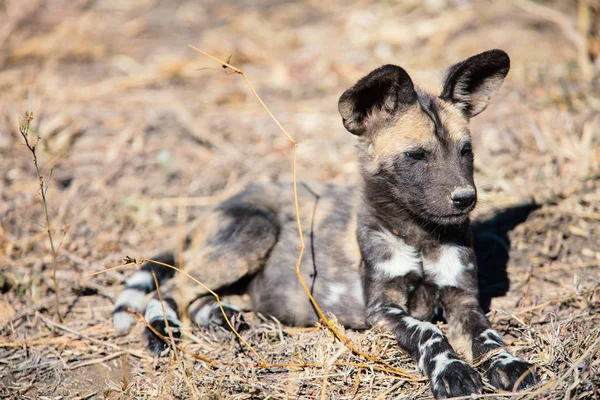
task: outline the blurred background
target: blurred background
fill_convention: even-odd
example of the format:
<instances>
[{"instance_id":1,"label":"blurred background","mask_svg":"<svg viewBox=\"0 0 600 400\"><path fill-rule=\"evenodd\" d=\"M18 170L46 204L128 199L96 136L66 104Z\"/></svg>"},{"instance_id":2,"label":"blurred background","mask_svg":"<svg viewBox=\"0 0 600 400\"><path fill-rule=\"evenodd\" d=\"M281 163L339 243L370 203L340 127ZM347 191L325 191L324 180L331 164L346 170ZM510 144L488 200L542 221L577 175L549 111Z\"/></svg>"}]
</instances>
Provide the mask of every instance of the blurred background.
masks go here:
<instances>
[{"instance_id":1,"label":"blurred background","mask_svg":"<svg viewBox=\"0 0 600 400\"><path fill-rule=\"evenodd\" d=\"M177 231L177 221L191 220L200 208L212 205L255 180L291 181L291 146L239 77L188 47L189 43L244 70L253 85L288 132L298 141L298 179L351 185L358 182L354 137L343 129L336 105L341 93L373 69L390 62L404 67L418 85L436 90L446 67L484 50L501 47L510 55L512 66L504 85L487 110L472 121L480 202L475 214L476 220L488 220L504 210L536 202L541 208L497 236L512 251L508 269L513 284L508 296L493 300L492 308L508 310L536 305L561 296L575 296L598 287L600 223L600 98L599 94L600 4L596 1L469 0L343 1L211 1L138 0L124 1L0 0L0 316L1 339L11 344L48 330L33 317L38 313L52 314L51 257L31 154L23 144L18 121L27 110L35 113L30 132L41 137L37 152L49 189L47 196L55 241L60 244L58 278L66 321L96 330L99 339L112 329L109 320L113 300L129 271L112 271L90 280L85 274L120 264L123 256L150 257ZM37 361L7 345L4 349L14 362L0 364L0 377L18 388L34 372L44 375L58 363L46 346L40 349ZM571 335L598 335L597 318L585 319ZM559 354L546 359L560 370ZM573 315L573 305L552 310ZM565 350L565 361L578 350Z\"/></svg>"}]
</instances>

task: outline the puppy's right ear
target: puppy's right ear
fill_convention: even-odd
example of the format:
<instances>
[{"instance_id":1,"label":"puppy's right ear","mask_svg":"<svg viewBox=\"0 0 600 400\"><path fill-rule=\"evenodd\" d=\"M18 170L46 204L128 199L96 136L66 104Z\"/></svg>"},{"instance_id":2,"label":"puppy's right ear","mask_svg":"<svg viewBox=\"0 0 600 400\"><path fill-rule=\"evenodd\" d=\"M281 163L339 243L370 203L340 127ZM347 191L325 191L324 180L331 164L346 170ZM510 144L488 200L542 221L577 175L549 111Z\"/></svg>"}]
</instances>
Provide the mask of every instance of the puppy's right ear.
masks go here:
<instances>
[{"instance_id":1,"label":"puppy's right ear","mask_svg":"<svg viewBox=\"0 0 600 400\"><path fill-rule=\"evenodd\" d=\"M338 108L344 125L348 131L358 136L364 135L383 122L391 119L404 107L417 101L417 96L411 79L403 68L393 65L384 65L361 79L352 87L343 93L339 101Z\"/></svg>"}]
</instances>

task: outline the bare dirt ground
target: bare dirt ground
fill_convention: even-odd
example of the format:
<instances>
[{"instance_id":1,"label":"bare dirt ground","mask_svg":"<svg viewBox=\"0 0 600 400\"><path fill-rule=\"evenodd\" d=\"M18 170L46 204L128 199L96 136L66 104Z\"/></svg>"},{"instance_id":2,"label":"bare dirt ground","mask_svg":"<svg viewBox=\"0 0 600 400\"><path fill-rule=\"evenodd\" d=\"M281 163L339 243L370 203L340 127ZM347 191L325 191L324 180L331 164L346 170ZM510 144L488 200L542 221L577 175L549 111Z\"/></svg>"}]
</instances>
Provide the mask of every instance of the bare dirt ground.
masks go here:
<instances>
[{"instance_id":1,"label":"bare dirt ground","mask_svg":"<svg viewBox=\"0 0 600 400\"><path fill-rule=\"evenodd\" d=\"M480 202L474 218L485 226L486 239L511 248L507 269L511 284L507 294L493 299L490 318L516 353L536 364L544 383L522 398L593 399L599 398L600 298L600 99L594 64L585 62L586 38L576 27L578 8L575 2L437 0L370 3L366 1L251 2L138 0L123 1L0 0L0 384L0 397L13 399L230 398L412 399L432 396L425 381L408 379L351 353L323 327L293 330L265 317L247 314L252 327L241 334L268 362L293 365L259 369L255 356L230 333L214 329L187 328L184 349L221 362L211 366L185 355L155 359L143 347L140 322L128 336L117 336L109 320L113 302L134 266L88 278L88 274L121 264L124 256L150 257L178 232L178 225L250 182L264 179L291 181L291 146L250 93L243 80L187 47L190 43L243 69L281 123L298 141L298 176L303 181L354 183L358 178L353 136L344 130L337 112L338 96L364 74L385 63L401 64L422 85L437 86L444 68L477 52L497 47L508 51L513 66L505 84L486 112L472 121ZM55 319L52 260L32 157L18 131L18 120L26 110L35 112L31 132L42 137L37 151L49 189L47 193L54 238L59 245L57 277L63 321ZM346 332L358 348L418 377L417 368L384 332ZM516 221L505 218L507 210L526 208L534 202L540 207ZM489 397L520 398L517 394L495 393L488 387Z\"/></svg>"}]
</instances>

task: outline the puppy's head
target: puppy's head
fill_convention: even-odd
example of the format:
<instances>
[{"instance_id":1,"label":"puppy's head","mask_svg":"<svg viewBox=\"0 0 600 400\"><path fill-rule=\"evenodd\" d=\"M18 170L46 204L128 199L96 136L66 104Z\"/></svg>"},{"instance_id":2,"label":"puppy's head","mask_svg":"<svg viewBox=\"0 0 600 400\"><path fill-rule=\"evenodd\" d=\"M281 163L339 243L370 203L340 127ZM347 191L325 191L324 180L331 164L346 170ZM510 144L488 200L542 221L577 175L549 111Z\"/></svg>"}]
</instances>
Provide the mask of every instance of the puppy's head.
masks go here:
<instances>
[{"instance_id":1,"label":"puppy's head","mask_svg":"<svg viewBox=\"0 0 600 400\"><path fill-rule=\"evenodd\" d=\"M473 156L469 126L469 119L486 109L492 95L499 89L510 67L509 56L502 50L491 50L472 57L449 68L445 77L442 92L437 96L416 88L406 71L398 66L386 65L373 71L345 92L339 100L339 111L346 129L360 138L359 147L361 167L369 197L382 206L403 208L420 219L444 225L463 223L475 205L477 197L473 177Z\"/></svg>"}]
</instances>

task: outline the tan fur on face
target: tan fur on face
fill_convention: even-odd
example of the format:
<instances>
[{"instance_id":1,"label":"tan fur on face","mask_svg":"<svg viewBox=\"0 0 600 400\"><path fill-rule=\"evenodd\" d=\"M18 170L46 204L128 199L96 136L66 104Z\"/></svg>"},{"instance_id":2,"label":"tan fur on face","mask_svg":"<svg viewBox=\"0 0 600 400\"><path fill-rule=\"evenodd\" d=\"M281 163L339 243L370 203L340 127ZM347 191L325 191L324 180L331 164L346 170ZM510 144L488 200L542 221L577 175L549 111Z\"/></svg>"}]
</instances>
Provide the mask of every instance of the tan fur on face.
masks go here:
<instances>
[{"instance_id":1,"label":"tan fur on face","mask_svg":"<svg viewBox=\"0 0 600 400\"><path fill-rule=\"evenodd\" d=\"M419 104L415 103L408 108L402 111L392 125L382 129L375 134L372 139L373 149L373 155L376 161L389 159L394 156L408 150L416 145L421 146L432 145L435 143L434 128L433 122L421 108Z\"/></svg>"},{"instance_id":2,"label":"tan fur on face","mask_svg":"<svg viewBox=\"0 0 600 400\"><path fill-rule=\"evenodd\" d=\"M439 114L442 124L445 128L451 140L457 142L461 142L470 139L470 135L468 127L468 121L458 107L451 103L441 100L439 102Z\"/></svg>"},{"instance_id":3,"label":"tan fur on face","mask_svg":"<svg viewBox=\"0 0 600 400\"><path fill-rule=\"evenodd\" d=\"M377 165L398 155L415 148L423 148L427 150L434 150L439 140L435 134L435 124L422 108L418 102L402 111L392 124L383 127L369 137L370 147L369 154ZM441 123L450 141L460 143L470 139L467 120L458 107L451 103L436 98L438 115Z\"/></svg>"}]
</instances>

